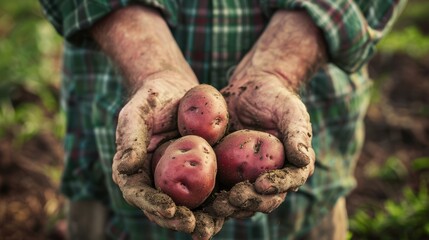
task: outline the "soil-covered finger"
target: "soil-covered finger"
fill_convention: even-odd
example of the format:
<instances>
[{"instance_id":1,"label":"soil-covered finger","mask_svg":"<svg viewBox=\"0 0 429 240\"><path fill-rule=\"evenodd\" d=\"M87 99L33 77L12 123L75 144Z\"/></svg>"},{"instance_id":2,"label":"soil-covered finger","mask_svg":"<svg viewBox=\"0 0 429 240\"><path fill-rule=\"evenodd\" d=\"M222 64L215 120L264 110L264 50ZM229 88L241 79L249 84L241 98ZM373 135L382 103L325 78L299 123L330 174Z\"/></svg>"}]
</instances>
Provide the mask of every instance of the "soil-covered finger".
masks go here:
<instances>
[{"instance_id":1,"label":"soil-covered finger","mask_svg":"<svg viewBox=\"0 0 429 240\"><path fill-rule=\"evenodd\" d=\"M228 192L224 191L220 191L222 192L217 193L212 203L208 206L204 208L204 211L208 212L210 215L218 217L228 217L232 214L237 210L237 208L231 205L228 200L229 196Z\"/></svg>"},{"instance_id":2,"label":"soil-covered finger","mask_svg":"<svg viewBox=\"0 0 429 240\"><path fill-rule=\"evenodd\" d=\"M128 203L141 209L152 214L165 217L170 218L174 216L176 211L176 205L170 197L160 191L153 188L148 184L147 184L150 180L148 175L143 172L130 175L121 174L117 176L117 183L119 187L122 192L124 198Z\"/></svg>"},{"instance_id":3,"label":"soil-covered finger","mask_svg":"<svg viewBox=\"0 0 429 240\"><path fill-rule=\"evenodd\" d=\"M187 208L179 206L176 211L174 215L170 218L166 218L146 211L143 211L148 218L160 226L166 228L176 231L188 233L192 233L194 231L196 224L196 220L194 214Z\"/></svg>"},{"instance_id":4,"label":"soil-covered finger","mask_svg":"<svg viewBox=\"0 0 429 240\"><path fill-rule=\"evenodd\" d=\"M298 167L302 167L308 165L312 160L311 149L312 133L312 129L309 116L305 106L297 96L288 97L289 101L288 104L279 111L280 119L279 123L279 128L282 133L283 137L282 139L286 150L286 158L288 162Z\"/></svg>"},{"instance_id":5,"label":"soil-covered finger","mask_svg":"<svg viewBox=\"0 0 429 240\"><path fill-rule=\"evenodd\" d=\"M286 158L288 162L298 167L303 167L308 165L312 161L310 152L311 146L311 137L310 139L311 134L308 129L301 129L295 128L295 129L286 133L283 141L285 146L286 154Z\"/></svg>"},{"instance_id":6,"label":"soil-covered finger","mask_svg":"<svg viewBox=\"0 0 429 240\"><path fill-rule=\"evenodd\" d=\"M215 217L214 219L213 217L214 223L214 234L217 234L222 228L225 221L225 219L221 217Z\"/></svg>"},{"instance_id":7,"label":"soil-covered finger","mask_svg":"<svg viewBox=\"0 0 429 240\"><path fill-rule=\"evenodd\" d=\"M254 188L252 184L248 182L241 182L236 185L230 190L229 195L229 202L233 205L241 210L245 210L249 211L258 212L268 213L272 211L278 207L284 200L286 195L285 193L275 194L266 195L257 193Z\"/></svg>"},{"instance_id":8,"label":"soil-covered finger","mask_svg":"<svg viewBox=\"0 0 429 240\"><path fill-rule=\"evenodd\" d=\"M130 101L120 112L118 118L118 123L116 131L116 139L117 151L115 160L120 162L117 169L123 174L131 174L138 171L146 157L149 144L150 134L149 127L143 116L145 116L150 112L149 108L134 106L136 101Z\"/></svg>"},{"instance_id":9,"label":"soil-covered finger","mask_svg":"<svg viewBox=\"0 0 429 240\"><path fill-rule=\"evenodd\" d=\"M251 211L239 210L235 212L229 217L233 218L238 219L244 219L252 217L257 212Z\"/></svg>"},{"instance_id":10,"label":"soil-covered finger","mask_svg":"<svg viewBox=\"0 0 429 240\"><path fill-rule=\"evenodd\" d=\"M304 167L298 168L294 166L288 166L282 169L270 171L263 174L255 181L254 185L257 192L263 194L269 194L284 193L290 190L296 189L303 185L306 181L309 175L310 171L310 167L306 166Z\"/></svg>"},{"instance_id":11,"label":"soil-covered finger","mask_svg":"<svg viewBox=\"0 0 429 240\"><path fill-rule=\"evenodd\" d=\"M114 161L119 161L116 170L121 174L132 174L136 173L142 168L147 156L147 152L148 151L144 150L143 151L139 149L137 150L133 148L129 148L122 151L117 152L118 155L120 155L118 159Z\"/></svg>"},{"instance_id":12,"label":"soil-covered finger","mask_svg":"<svg viewBox=\"0 0 429 240\"><path fill-rule=\"evenodd\" d=\"M209 215L202 212L195 212L194 214L196 221L195 229L193 233L192 234L192 239L196 239L201 240L209 239L214 235L215 231L215 224L212 217L209 216Z\"/></svg>"}]
</instances>

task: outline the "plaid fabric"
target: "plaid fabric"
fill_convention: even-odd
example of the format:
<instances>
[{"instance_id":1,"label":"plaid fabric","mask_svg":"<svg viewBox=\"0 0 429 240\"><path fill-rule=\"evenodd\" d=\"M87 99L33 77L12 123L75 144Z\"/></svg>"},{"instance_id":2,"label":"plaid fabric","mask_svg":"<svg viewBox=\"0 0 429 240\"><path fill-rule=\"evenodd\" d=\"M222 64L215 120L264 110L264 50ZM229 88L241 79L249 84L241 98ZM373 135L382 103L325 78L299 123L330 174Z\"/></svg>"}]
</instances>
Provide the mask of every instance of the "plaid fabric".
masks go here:
<instances>
[{"instance_id":1,"label":"plaid fabric","mask_svg":"<svg viewBox=\"0 0 429 240\"><path fill-rule=\"evenodd\" d=\"M301 90L300 94L310 113L313 129L313 145L317 155L316 172L297 193L290 193L283 204L270 215L258 214L247 220L228 220L215 239L289 239L305 235L332 207L338 198L347 194L355 185L353 171L363 140L363 119L368 102L371 83L366 73L365 65L373 54L375 45L386 32L406 1L326 0L266 0L254 1L242 0L230 1L116 0L79 1L75 0L40 0L47 16L59 33L66 37L62 89L62 101L67 114L67 134L65 140L66 162L61 189L71 200L98 199L111 207L113 216L108 232L113 239L186 239L190 236L160 228L147 220L139 210L126 204L118 188L111 180L111 164L115 149L115 129L118 112L125 103L125 90L122 85L122 79L108 59L94 47L94 43L86 32L90 26L113 10L132 3L137 3L158 8L164 15L184 55L201 82L208 83L220 88L226 85L229 73L255 42L268 22L271 15L276 9L301 9L306 10L322 31L326 40L331 63L319 71Z\"/></svg>"}]
</instances>

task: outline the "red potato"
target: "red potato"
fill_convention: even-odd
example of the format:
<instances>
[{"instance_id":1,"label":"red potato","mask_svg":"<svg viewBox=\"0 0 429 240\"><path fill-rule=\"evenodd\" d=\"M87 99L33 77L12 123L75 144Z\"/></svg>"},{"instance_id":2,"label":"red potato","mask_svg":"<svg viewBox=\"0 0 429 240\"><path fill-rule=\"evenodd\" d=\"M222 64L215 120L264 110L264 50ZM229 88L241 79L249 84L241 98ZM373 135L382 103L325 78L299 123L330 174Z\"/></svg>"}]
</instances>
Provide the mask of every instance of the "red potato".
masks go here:
<instances>
[{"instance_id":1,"label":"red potato","mask_svg":"<svg viewBox=\"0 0 429 240\"><path fill-rule=\"evenodd\" d=\"M180 138L171 143L165 150L163 155L157 164L154 175L155 186L163 192L170 196L177 205L182 205L192 209L196 208L204 202L214 189L217 169L216 158L214 151L207 141L198 136L193 135L189 135Z\"/></svg>"},{"instance_id":2,"label":"red potato","mask_svg":"<svg viewBox=\"0 0 429 240\"><path fill-rule=\"evenodd\" d=\"M211 145L213 145L223 137L226 131L228 123L228 114L226 102L221 93L215 88L206 84L201 84L189 90L180 101L178 109L178 127L179 131L182 136L189 135L197 135L205 139Z\"/></svg>"},{"instance_id":3,"label":"red potato","mask_svg":"<svg viewBox=\"0 0 429 240\"><path fill-rule=\"evenodd\" d=\"M166 142L157 147L155 151L153 153L151 159L151 165L152 173L154 173L157 165L162 156L164 155L165 151L167 148L174 140L170 140Z\"/></svg>"},{"instance_id":4,"label":"red potato","mask_svg":"<svg viewBox=\"0 0 429 240\"><path fill-rule=\"evenodd\" d=\"M283 166L285 159L284 147L280 140L274 136L265 132L250 130L239 130L224 137L214 148L216 154L218 166L218 179L221 184L227 187L231 187L237 183L247 180L254 182L260 174L266 171L280 168Z\"/></svg>"}]
</instances>

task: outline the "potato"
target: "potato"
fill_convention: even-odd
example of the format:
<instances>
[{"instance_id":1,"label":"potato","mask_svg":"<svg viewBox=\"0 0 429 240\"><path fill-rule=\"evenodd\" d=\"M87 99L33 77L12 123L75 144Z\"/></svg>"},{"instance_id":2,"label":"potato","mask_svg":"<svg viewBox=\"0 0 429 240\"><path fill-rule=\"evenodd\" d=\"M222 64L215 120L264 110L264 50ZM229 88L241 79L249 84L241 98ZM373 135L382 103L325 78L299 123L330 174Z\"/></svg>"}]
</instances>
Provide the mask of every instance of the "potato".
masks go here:
<instances>
[{"instance_id":1,"label":"potato","mask_svg":"<svg viewBox=\"0 0 429 240\"><path fill-rule=\"evenodd\" d=\"M166 149L174 140L170 140L166 142L157 147L155 151L153 153L151 157L151 165L152 173L154 174L156 167L159 161L164 154Z\"/></svg>"},{"instance_id":2,"label":"potato","mask_svg":"<svg viewBox=\"0 0 429 240\"><path fill-rule=\"evenodd\" d=\"M216 158L214 151L207 141L200 137L195 135L189 135L180 138L171 143L165 150L155 169L154 177L155 187L170 196L177 205L182 205L192 209L196 208L204 202L214 189L217 169Z\"/></svg>"},{"instance_id":3,"label":"potato","mask_svg":"<svg viewBox=\"0 0 429 240\"><path fill-rule=\"evenodd\" d=\"M264 132L252 130L239 130L224 137L214 148L216 154L218 166L218 181L225 187L230 187L239 182L247 180L254 182L259 175L264 172L269 170L281 168L283 166L285 159L284 147L280 140L274 136Z\"/></svg>"},{"instance_id":4,"label":"potato","mask_svg":"<svg viewBox=\"0 0 429 240\"><path fill-rule=\"evenodd\" d=\"M213 145L222 138L226 131L228 123L228 114L226 102L221 93L215 88L206 84L201 84L189 90L179 102L178 113L178 127L179 131L182 136L191 135L197 135L205 139L211 145Z\"/></svg>"}]
</instances>

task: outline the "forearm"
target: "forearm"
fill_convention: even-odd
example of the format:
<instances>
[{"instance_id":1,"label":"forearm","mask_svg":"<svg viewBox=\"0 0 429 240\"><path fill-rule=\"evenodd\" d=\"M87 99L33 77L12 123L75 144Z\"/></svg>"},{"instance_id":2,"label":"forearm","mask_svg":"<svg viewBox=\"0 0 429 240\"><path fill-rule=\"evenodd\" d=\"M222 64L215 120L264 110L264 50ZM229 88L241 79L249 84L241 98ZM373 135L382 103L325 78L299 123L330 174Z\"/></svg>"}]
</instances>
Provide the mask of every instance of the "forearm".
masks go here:
<instances>
[{"instance_id":1,"label":"forearm","mask_svg":"<svg viewBox=\"0 0 429 240\"><path fill-rule=\"evenodd\" d=\"M91 30L92 36L102 49L115 63L122 72L131 90L139 88L149 76L168 71L175 71L185 76L187 81L198 81L183 56L170 31L165 21L157 11L149 8L136 5L132 5L113 12L105 18L97 23Z\"/></svg>"},{"instance_id":2,"label":"forearm","mask_svg":"<svg viewBox=\"0 0 429 240\"><path fill-rule=\"evenodd\" d=\"M267 73L276 75L279 78L290 88L297 89L302 82L308 79L309 76L326 61L326 52L324 40L320 31L314 24L308 15L302 11L292 11L280 10L275 13L266 29L250 51L236 69L234 77L242 78L244 75L249 74L248 69L252 67L252 74Z\"/></svg>"}]
</instances>

